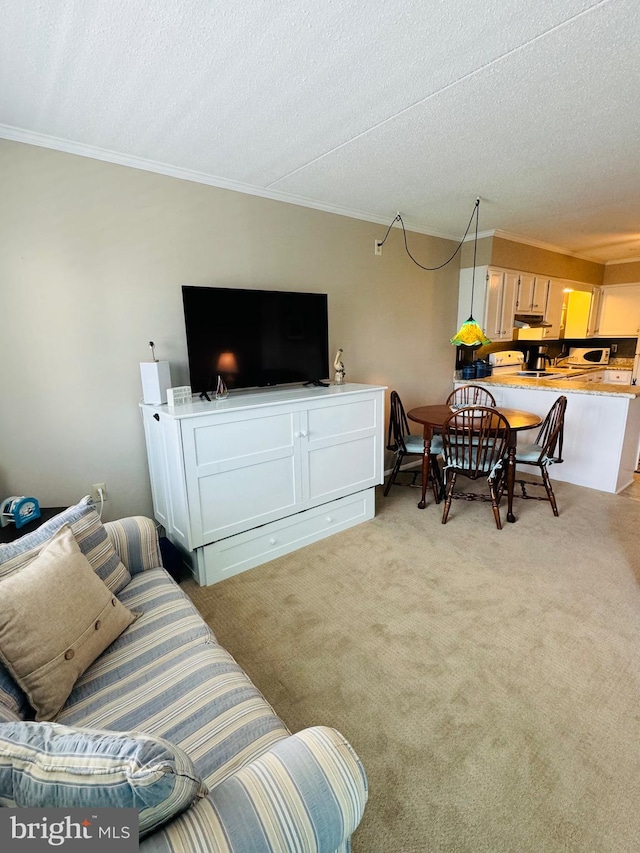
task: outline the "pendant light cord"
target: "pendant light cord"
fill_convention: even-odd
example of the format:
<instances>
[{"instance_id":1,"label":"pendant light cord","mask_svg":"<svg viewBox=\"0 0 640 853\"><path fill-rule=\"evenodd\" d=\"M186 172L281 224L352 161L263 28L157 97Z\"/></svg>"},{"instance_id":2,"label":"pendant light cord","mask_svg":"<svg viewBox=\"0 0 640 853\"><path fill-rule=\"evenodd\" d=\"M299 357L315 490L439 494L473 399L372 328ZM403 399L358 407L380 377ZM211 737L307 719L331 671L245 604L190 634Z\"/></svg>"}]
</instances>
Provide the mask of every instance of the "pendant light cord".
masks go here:
<instances>
[{"instance_id":1,"label":"pendant light cord","mask_svg":"<svg viewBox=\"0 0 640 853\"><path fill-rule=\"evenodd\" d=\"M437 266L432 267L424 266L415 259L411 253L408 246L406 229L401 215L399 211L390 224L383 240L377 243L381 247L384 245L395 222L400 222L402 228L405 248L406 252L409 257L417 266L426 271L435 271L441 269L447 265L453 260L460 250L469 232L474 216L476 217L476 235L475 239L477 245L478 221L478 211L481 198L477 198L465 232L457 247L449 259ZM475 271L475 265L476 249L474 245L474 273Z\"/></svg>"},{"instance_id":2,"label":"pendant light cord","mask_svg":"<svg viewBox=\"0 0 640 853\"><path fill-rule=\"evenodd\" d=\"M477 198L474 210L475 218L475 230L474 249L473 258L472 281L471 297L470 320L473 316L473 306L475 283L476 262L477 252L478 230L479 209L480 199Z\"/></svg>"}]
</instances>

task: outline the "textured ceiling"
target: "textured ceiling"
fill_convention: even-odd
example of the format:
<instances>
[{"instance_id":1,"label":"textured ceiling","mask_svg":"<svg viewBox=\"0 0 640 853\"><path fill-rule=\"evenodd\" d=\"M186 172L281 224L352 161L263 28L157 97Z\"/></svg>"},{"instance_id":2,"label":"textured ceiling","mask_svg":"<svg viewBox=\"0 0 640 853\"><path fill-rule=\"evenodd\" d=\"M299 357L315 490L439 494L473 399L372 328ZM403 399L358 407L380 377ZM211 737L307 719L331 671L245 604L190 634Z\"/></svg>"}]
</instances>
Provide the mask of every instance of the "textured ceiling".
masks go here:
<instances>
[{"instance_id":1,"label":"textured ceiling","mask_svg":"<svg viewBox=\"0 0 640 853\"><path fill-rule=\"evenodd\" d=\"M148 0L143 4L114 0L101 4L67 0L0 0L0 136L77 152L389 223L398 210L413 229L460 238L477 196L481 197L480 231L497 230L603 261L640 258L640 5L637 0L490 0L473 4L466 0L238 0L222 3L215 0Z\"/></svg>"}]
</instances>

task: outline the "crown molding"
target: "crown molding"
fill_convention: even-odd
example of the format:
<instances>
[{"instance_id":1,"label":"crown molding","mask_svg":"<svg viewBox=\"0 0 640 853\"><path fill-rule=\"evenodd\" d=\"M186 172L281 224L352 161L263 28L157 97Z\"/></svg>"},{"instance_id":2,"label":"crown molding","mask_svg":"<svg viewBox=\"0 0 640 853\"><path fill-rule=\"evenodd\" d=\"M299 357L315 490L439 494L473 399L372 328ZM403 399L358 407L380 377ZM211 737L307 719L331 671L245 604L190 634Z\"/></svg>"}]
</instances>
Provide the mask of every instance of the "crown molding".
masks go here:
<instances>
[{"instance_id":1,"label":"crown molding","mask_svg":"<svg viewBox=\"0 0 640 853\"><path fill-rule=\"evenodd\" d=\"M384 217L356 209L350 209L304 197L243 183L197 171L112 151L11 126L0 123L0 138L55 150L166 176L260 197L387 226L396 214ZM438 238L459 242L460 237L424 227L402 216L407 230ZM401 228L400 223L393 223L395 227Z\"/></svg>"},{"instance_id":2,"label":"crown molding","mask_svg":"<svg viewBox=\"0 0 640 853\"><path fill-rule=\"evenodd\" d=\"M607 261L605 264L606 266L623 264L632 263L640 263L640 257L636 258L632 258Z\"/></svg>"},{"instance_id":3,"label":"crown molding","mask_svg":"<svg viewBox=\"0 0 640 853\"><path fill-rule=\"evenodd\" d=\"M603 266L605 262L589 255L573 252L556 245L538 241L498 229L493 231L493 236L499 237L514 242L516 242L556 253L599 264Z\"/></svg>"}]
</instances>

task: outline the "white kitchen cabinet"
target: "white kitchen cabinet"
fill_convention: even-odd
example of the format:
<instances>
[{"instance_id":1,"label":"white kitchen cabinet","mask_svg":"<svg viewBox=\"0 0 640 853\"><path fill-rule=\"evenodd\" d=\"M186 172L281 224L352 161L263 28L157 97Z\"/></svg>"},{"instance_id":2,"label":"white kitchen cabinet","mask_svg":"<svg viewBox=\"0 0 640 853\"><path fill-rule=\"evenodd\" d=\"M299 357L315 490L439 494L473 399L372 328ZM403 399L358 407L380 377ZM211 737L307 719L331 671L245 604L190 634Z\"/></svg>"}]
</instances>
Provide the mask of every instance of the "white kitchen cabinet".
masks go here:
<instances>
[{"instance_id":1,"label":"white kitchen cabinet","mask_svg":"<svg viewBox=\"0 0 640 853\"><path fill-rule=\"evenodd\" d=\"M548 276L538 276L527 273L520 273L519 277L515 309L515 313L526 313L543 314L545 309L549 280Z\"/></svg>"},{"instance_id":2,"label":"white kitchen cabinet","mask_svg":"<svg viewBox=\"0 0 640 853\"><path fill-rule=\"evenodd\" d=\"M510 341L514 339L514 314L518 313L542 315L548 326L523 330L517 337L522 340L556 340L560 338L562 327L563 304L565 300L565 289L574 286L590 300L590 309L584 305L584 319L579 329L567 311L566 326L574 331L570 336L565 330L564 337L592 337L598 335L599 301L600 288L579 283L555 279L544 276L487 266L476 267L475 284L472 288L473 270L466 267L460 271L457 328L473 314L491 341ZM470 301L473 290L473 307Z\"/></svg>"},{"instance_id":3,"label":"white kitchen cabinet","mask_svg":"<svg viewBox=\"0 0 640 853\"><path fill-rule=\"evenodd\" d=\"M602 288L595 286L591 290L591 302L586 331L586 337L596 337L600 335L599 327L601 312Z\"/></svg>"},{"instance_id":4,"label":"white kitchen cabinet","mask_svg":"<svg viewBox=\"0 0 640 853\"><path fill-rule=\"evenodd\" d=\"M627 284L604 287L602 289L600 316L597 334L602 337L637 337L640 333L640 284Z\"/></svg>"},{"instance_id":5,"label":"white kitchen cabinet","mask_svg":"<svg viewBox=\"0 0 640 853\"><path fill-rule=\"evenodd\" d=\"M505 340L509 341L513 340L514 311L518 280L518 273L489 269L487 273L487 287L484 320L484 330L487 336L493 341Z\"/></svg>"},{"instance_id":6,"label":"white kitchen cabinet","mask_svg":"<svg viewBox=\"0 0 640 853\"><path fill-rule=\"evenodd\" d=\"M224 400L194 403L176 408L142 405L155 516L175 544L181 547L199 584L211 584L373 517L374 511L374 487L383 481L383 448L384 387L349 384L324 388L273 389L262 392L237 392Z\"/></svg>"},{"instance_id":7,"label":"white kitchen cabinet","mask_svg":"<svg viewBox=\"0 0 640 853\"><path fill-rule=\"evenodd\" d=\"M624 370L610 368L612 369L604 369L604 382L610 384L630 385L632 380L632 369Z\"/></svg>"},{"instance_id":8,"label":"white kitchen cabinet","mask_svg":"<svg viewBox=\"0 0 640 853\"><path fill-rule=\"evenodd\" d=\"M560 280L550 279L547 284L547 293L544 311L544 320L551 325L543 327L543 338L555 340L560 338L564 295L564 290L565 282Z\"/></svg>"}]
</instances>

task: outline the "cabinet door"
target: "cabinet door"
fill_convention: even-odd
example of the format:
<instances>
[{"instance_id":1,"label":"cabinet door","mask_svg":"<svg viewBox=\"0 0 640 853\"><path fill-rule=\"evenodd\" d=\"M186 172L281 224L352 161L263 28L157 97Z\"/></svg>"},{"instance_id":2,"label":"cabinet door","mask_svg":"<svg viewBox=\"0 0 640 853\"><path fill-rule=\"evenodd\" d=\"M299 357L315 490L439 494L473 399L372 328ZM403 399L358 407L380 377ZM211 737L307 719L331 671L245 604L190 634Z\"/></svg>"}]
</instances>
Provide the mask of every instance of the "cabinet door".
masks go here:
<instances>
[{"instance_id":1,"label":"cabinet door","mask_svg":"<svg viewBox=\"0 0 640 853\"><path fill-rule=\"evenodd\" d=\"M274 407L267 410L209 416L182 420L182 431L186 482L194 547L214 541L272 521L292 511L302 500L300 469L295 459L302 439L299 412Z\"/></svg>"},{"instance_id":2,"label":"cabinet door","mask_svg":"<svg viewBox=\"0 0 640 853\"><path fill-rule=\"evenodd\" d=\"M503 289L502 324L501 329L500 340L506 340L511 341L514 336L514 318L518 287L519 275L516 273L507 272L504 274Z\"/></svg>"},{"instance_id":3,"label":"cabinet door","mask_svg":"<svg viewBox=\"0 0 640 853\"><path fill-rule=\"evenodd\" d=\"M486 301L485 295L488 279L488 270L486 266L476 267L475 278L472 269L468 268L461 269L459 279L458 314L457 329L469 318L470 313L480 322L484 316ZM471 303L473 296L473 305Z\"/></svg>"},{"instance_id":4,"label":"cabinet door","mask_svg":"<svg viewBox=\"0 0 640 853\"><path fill-rule=\"evenodd\" d=\"M163 432L159 415L154 419L152 411L143 409L142 412L150 477L154 517L168 530L171 525L171 521L169 509L168 479L166 467L166 457Z\"/></svg>"},{"instance_id":5,"label":"cabinet door","mask_svg":"<svg viewBox=\"0 0 640 853\"><path fill-rule=\"evenodd\" d=\"M589 322L594 319L595 314L593 306L594 298L592 290L575 290L570 287L565 295L566 312L563 337L569 339L574 338L584 338L589 336Z\"/></svg>"},{"instance_id":6,"label":"cabinet door","mask_svg":"<svg viewBox=\"0 0 640 853\"><path fill-rule=\"evenodd\" d=\"M487 295L486 300L484 330L491 341L513 340L513 319L519 274L489 270L487 277Z\"/></svg>"},{"instance_id":7,"label":"cabinet door","mask_svg":"<svg viewBox=\"0 0 640 853\"><path fill-rule=\"evenodd\" d=\"M591 293L591 307L589 311L589 321L587 324L587 338L596 338L600 333L600 321L602 301L602 287L594 287Z\"/></svg>"},{"instance_id":8,"label":"cabinet door","mask_svg":"<svg viewBox=\"0 0 640 853\"><path fill-rule=\"evenodd\" d=\"M172 541L181 545L189 551L192 547L186 494L184 481L180 429L178 423L152 407L142 406L142 411L145 434L154 512L154 516L166 530Z\"/></svg>"},{"instance_id":9,"label":"cabinet door","mask_svg":"<svg viewBox=\"0 0 640 853\"><path fill-rule=\"evenodd\" d=\"M516 312L531 312L534 301L535 281L535 276L530 274L520 273L519 276L518 290L516 302Z\"/></svg>"},{"instance_id":10,"label":"cabinet door","mask_svg":"<svg viewBox=\"0 0 640 853\"><path fill-rule=\"evenodd\" d=\"M544 314L547 305L549 285L549 278L544 276L536 276L534 280L533 295L532 294L531 310L536 313Z\"/></svg>"},{"instance_id":11,"label":"cabinet door","mask_svg":"<svg viewBox=\"0 0 640 853\"><path fill-rule=\"evenodd\" d=\"M300 450L303 491L303 502L313 505L326 500L338 498L382 483L382 448L381 443L383 411L381 394L372 394L345 401L337 400L308 408L301 421L302 440Z\"/></svg>"},{"instance_id":12,"label":"cabinet door","mask_svg":"<svg viewBox=\"0 0 640 853\"><path fill-rule=\"evenodd\" d=\"M542 330L544 339L559 339L561 325L564 294L564 282L557 280L549 280L547 284L547 294L544 315L545 322L552 324Z\"/></svg>"},{"instance_id":13,"label":"cabinet door","mask_svg":"<svg viewBox=\"0 0 640 853\"><path fill-rule=\"evenodd\" d=\"M600 312L600 321L598 325L598 336L613 337L627 336L636 337L640 332L640 283L630 285L619 285L602 288Z\"/></svg>"},{"instance_id":14,"label":"cabinet door","mask_svg":"<svg viewBox=\"0 0 640 853\"><path fill-rule=\"evenodd\" d=\"M496 341L502 339L503 319L503 287L505 274L501 272L489 271L487 278L487 287L486 304L484 318L484 331L491 341Z\"/></svg>"}]
</instances>

